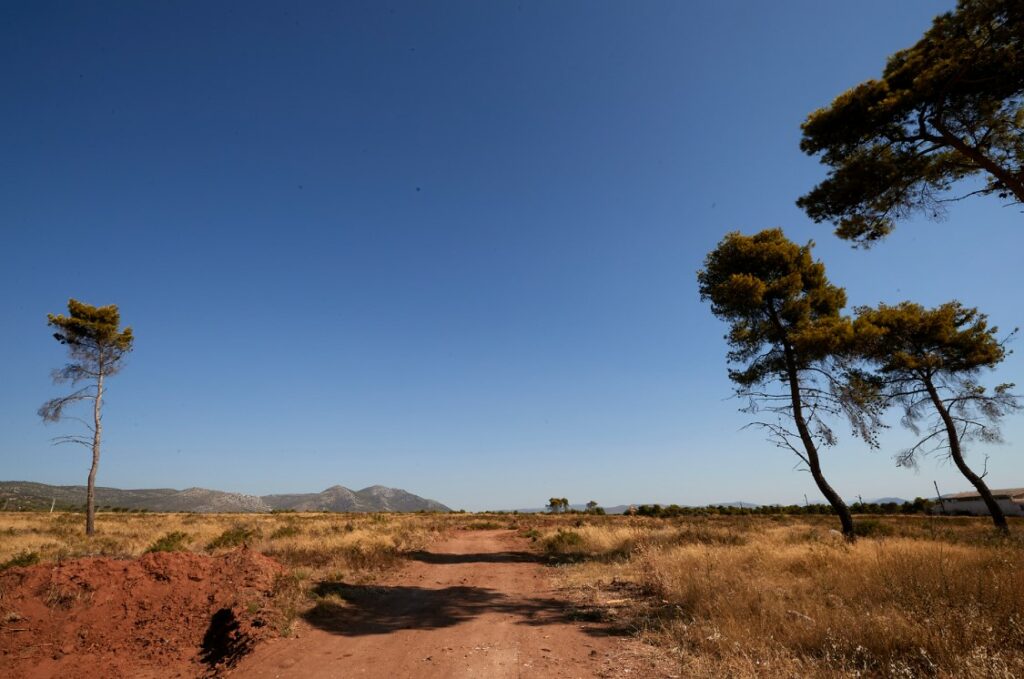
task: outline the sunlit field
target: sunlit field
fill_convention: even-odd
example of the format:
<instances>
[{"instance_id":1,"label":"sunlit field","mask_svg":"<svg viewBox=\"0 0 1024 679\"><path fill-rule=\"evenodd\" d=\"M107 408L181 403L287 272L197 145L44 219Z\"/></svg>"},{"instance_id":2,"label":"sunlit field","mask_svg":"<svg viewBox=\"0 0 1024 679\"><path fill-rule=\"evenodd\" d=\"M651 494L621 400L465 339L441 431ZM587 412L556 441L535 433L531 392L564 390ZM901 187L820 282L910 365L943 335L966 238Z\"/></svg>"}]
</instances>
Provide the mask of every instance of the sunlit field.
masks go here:
<instances>
[{"instance_id":1,"label":"sunlit field","mask_svg":"<svg viewBox=\"0 0 1024 679\"><path fill-rule=\"evenodd\" d=\"M273 557L288 566L306 568L312 571L357 572L381 570L396 563L402 553L421 549L453 522L447 515L290 513L258 514L210 514L98 513L96 537L87 540L83 531L83 515L78 513L26 513L0 513L0 565L12 561L52 561L85 556L136 557L148 551L186 551L215 554L245 546Z\"/></svg>"},{"instance_id":2,"label":"sunlit field","mask_svg":"<svg viewBox=\"0 0 1024 679\"><path fill-rule=\"evenodd\" d=\"M576 606L579 619L600 619L659 648L679 669L680 676L773 676L1024 677L1024 538L1024 521L1014 520L1010 539L995 536L983 518L885 516L859 519L866 536L850 546L835 531L833 517L716 516L669 519L619 516L566 515L354 514L287 513L263 515L100 513L96 539L84 539L81 514L0 513L0 563L9 566L95 555L130 559L152 550L184 550L215 555L245 546L277 559L292 572L291 604L295 615L316 606L315 584L326 579L370 582L401 566L405 558L451 530L513 530L544 563Z\"/></svg>"},{"instance_id":3,"label":"sunlit field","mask_svg":"<svg viewBox=\"0 0 1024 679\"><path fill-rule=\"evenodd\" d=\"M574 528L545 528L539 540L548 552L570 561L559 568L562 578L596 614L608 616L676 657L683 677L769 676L1024 677L1024 540L995 537L985 519L961 518L891 517L860 520L872 535L849 545L836 534L828 517L711 517L659 523L631 521ZM1024 521L1011 525L1020 534Z\"/></svg>"}]
</instances>

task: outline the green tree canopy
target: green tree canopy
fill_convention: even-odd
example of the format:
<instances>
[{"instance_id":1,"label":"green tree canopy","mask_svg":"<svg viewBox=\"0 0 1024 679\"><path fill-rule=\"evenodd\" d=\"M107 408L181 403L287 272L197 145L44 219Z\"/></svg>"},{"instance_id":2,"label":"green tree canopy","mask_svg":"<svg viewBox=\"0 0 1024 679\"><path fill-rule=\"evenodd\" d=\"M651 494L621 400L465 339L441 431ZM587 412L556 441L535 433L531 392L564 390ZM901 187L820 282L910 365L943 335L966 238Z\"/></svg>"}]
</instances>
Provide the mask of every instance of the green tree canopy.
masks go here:
<instances>
[{"instance_id":1,"label":"green tree canopy","mask_svg":"<svg viewBox=\"0 0 1024 679\"><path fill-rule=\"evenodd\" d=\"M837 236L867 246L891 232L895 221L920 210L933 217L941 216L944 202L958 198L950 193L955 183L974 175L982 175L983 183L969 194L994 194L1024 203L1024 4L1018 0L959 0L956 10L936 17L932 27L916 45L891 55L880 79L868 80L840 95L830 106L813 112L804 123L801 148L830 168L826 179L797 202L814 221L835 223Z\"/></svg>"},{"instance_id":2,"label":"green tree canopy","mask_svg":"<svg viewBox=\"0 0 1024 679\"><path fill-rule=\"evenodd\" d=\"M828 282L823 264L812 259L810 243L801 247L787 239L781 229L771 229L749 236L730 232L708 256L698 278L701 299L711 302L712 313L729 324L728 345L729 376L737 385L737 395L749 399L748 413L769 412L775 416L753 423L767 429L773 442L795 453L809 469L818 487L840 517L845 535L853 539L853 523L847 506L823 477L818 446L834 444L836 438L822 416L842 411L843 394L848 391L836 376L836 360L852 345L853 325L841 312L846 302L845 290Z\"/></svg>"},{"instance_id":3,"label":"green tree canopy","mask_svg":"<svg viewBox=\"0 0 1024 679\"><path fill-rule=\"evenodd\" d=\"M990 392L977 381L981 373L998 365L1006 356L1005 341L997 338L998 328L989 326L986 315L954 301L929 309L915 303L905 302L894 306L862 307L857 309L856 334L863 354L876 365L882 379L887 401L902 407L904 424L919 436L919 440L896 457L900 466L916 466L920 455L938 452L948 455L960 471L972 484L986 503L997 527L1006 531L1007 522L984 480L985 473L978 474L965 463L963 444L968 441L996 442L1001 440L999 425L1004 416L1019 409L1018 401L1010 391L1012 384L1000 384Z\"/></svg>"}]
</instances>

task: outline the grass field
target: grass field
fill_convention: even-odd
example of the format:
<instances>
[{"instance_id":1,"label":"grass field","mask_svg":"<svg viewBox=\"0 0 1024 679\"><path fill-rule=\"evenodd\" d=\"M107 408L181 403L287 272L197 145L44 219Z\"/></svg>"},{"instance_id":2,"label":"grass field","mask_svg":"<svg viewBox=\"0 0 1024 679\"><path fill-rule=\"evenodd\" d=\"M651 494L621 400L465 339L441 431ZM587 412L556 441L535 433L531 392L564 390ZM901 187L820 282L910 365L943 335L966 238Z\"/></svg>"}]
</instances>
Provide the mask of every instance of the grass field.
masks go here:
<instances>
[{"instance_id":1,"label":"grass field","mask_svg":"<svg viewBox=\"0 0 1024 679\"><path fill-rule=\"evenodd\" d=\"M1024 538L1024 521L1014 520L1011 538L995 537L984 519L911 516L861 518L866 537L849 546L835 532L832 517L717 516L670 519L577 515L308 514L232 515L100 513L97 538L85 540L80 514L4 513L0 515L0 564L18 564L94 555L133 557L153 549L187 550L215 554L245 545L274 557L293 570L295 611L316 605L315 584L324 580L371 581L447 531L500 528L517 530L539 554L549 557L553 573L578 605L580 617L599 616L661 648L679 667L681 677L761 676L1024 677Z\"/></svg>"}]
</instances>

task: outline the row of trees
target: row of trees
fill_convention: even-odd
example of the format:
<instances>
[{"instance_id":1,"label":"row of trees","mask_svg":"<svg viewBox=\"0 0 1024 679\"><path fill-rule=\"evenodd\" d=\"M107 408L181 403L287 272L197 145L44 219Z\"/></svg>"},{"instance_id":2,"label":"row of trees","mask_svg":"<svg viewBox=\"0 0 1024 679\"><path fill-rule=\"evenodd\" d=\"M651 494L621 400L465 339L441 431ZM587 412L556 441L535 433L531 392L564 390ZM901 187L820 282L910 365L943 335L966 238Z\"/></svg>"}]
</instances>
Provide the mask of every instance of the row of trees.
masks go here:
<instances>
[{"instance_id":1,"label":"row of trees","mask_svg":"<svg viewBox=\"0 0 1024 679\"><path fill-rule=\"evenodd\" d=\"M913 302L857 308L853 316L842 313L846 303L845 290L829 282L822 264L811 257L812 244L800 246L787 239L781 229L769 229L751 236L730 232L708 256L698 276L701 298L710 302L713 313L729 324L729 375L746 404L744 411L759 415L752 424L766 429L774 443L793 452L811 474L818 488L839 517L846 537L855 536L851 510L825 478L821 463L820 449L837 444L832 418L843 414L852 425L854 434L876 448L886 409L899 408L903 424L920 436L914 444L896 456L899 466L915 466L922 456L936 451L947 455L983 498L998 529L1006 531L1008 522L981 475L967 465L963 445L970 440L998 441L1000 419L1021 406L1006 383L989 390L978 382L983 370L996 367L1006 356L1005 341L980 312L954 301L929 309Z\"/></svg>"},{"instance_id":2,"label":"row of trees","mask_svg":"<svg viewBox=\"0 0 1024 679\"><path fill-rule=\"evenodd\" d=\"M987 390L979 381L982 372L995 368L1006 356L1005 340L981 312L953 300L932 309L913 302L859 308L845 315L846 291L827 280L824 266L811 257L812 242L802 246L790 242L779 228L748 236L731 232L707 257L698 277L701 299L710 302L713 313L729 324L729 374L757 426L765 428L774 442L796 454L842 522L844 535L854 538L851 511L828 482L822 470L820 448L835 445L832 416L845 415L858 437L875 447L886 409L898 408L902 423L917 435L917 442L896 456L899 466L915 466L922 456L936 451L948 456L983 499L997 528L1006 532L1008 523L980 473L966 464L964 445L971 441L998 441L1000 419L1021 406L1006 383ZM809 116L803 125L802 151L819 158L829 169L827 178L797 202L815 222L833 222L837 236L868 247L888 235L897 220L919 212L940 217L945 203L974 195L991 195L1024 203L1024 3L1019 0L959 0L956 10L939 16L919 42L889 58L881 78L863 82ZM980 188L955 194L962 179L981 178Z\"/></svg>"},{"instance_id":3,"label":"row of trees","mask_svg":"<svg viewBox=\"0 0 1024 679\"><path fill-rule=\"evenodd\" d=\"M802 505L767 505L749 506L715 505L696 507L672 504L664 507L658 504L638 506L635 513L639 516L667 518L689 516L725 515L730 516L767 515L824 515L835 514L832 505L815 503ZM851 512L856 515L863 514L888 515L893 514L928 514L936 503L920 497L911 502L898 503L894 502L876 503L857 502L850 505Z\"/></svg>"},{"instance_id":4,"label":"row of trees","mask_svg":"<svg viewBox=\"0 0 1024 679\"><path fill-rule=\"evenodd\" d=\"M570 511L570 506L569 501L565 498L551 497L546 507L553 513L564 513ZM603 514L604 510L600 507L596 501L591 500L586 503L586 513L598 513Z\"/></svg>"}]
</instances>

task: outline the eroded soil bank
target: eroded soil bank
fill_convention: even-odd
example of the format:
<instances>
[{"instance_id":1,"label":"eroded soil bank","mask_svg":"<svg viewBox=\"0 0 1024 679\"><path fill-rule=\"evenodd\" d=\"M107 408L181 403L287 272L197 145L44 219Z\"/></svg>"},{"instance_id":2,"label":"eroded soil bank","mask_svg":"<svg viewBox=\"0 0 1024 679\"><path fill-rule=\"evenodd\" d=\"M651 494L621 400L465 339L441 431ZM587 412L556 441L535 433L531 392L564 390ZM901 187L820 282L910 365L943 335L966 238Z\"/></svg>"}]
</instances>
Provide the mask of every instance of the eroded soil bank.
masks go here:
<instances>
[{"instance_id":1,"label":"eroded soil bank","mask_svg":"<svg viewBox=\"0 0 1024 679\"><path fill-rule=\"evenodd\" d=\"M45 677L196 677L222 673L255 647L257 642L276 633L272 613L267 607L283 569L278 563L248 549L217 557L186 553L152 553L133 561L93 557L0 572L0 676L37 679Z\"/></svg>"}]
</instances>

